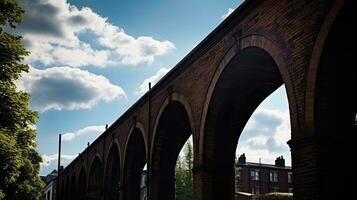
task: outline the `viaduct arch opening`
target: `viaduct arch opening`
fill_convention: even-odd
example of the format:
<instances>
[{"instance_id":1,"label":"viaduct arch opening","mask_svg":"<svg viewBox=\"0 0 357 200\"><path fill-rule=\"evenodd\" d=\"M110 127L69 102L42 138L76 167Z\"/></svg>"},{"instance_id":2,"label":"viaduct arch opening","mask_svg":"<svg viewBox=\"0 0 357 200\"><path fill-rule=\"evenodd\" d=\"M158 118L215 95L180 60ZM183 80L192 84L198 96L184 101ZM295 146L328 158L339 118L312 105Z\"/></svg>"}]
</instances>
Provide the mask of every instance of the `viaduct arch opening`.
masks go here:
<instances>
[{"instance_id":1,"label":"viaduct arch opening","mask_svg":"<svg viewBox=\"0 0 357 200\"><path fill-rule=\"evenodd\" d=\"M87 200L97 200L101 198L101 194L102 180L103 179L102 172L102 165L100 160L98 156L96 156L92 162L91 166L90 167L88 178L88 185L87 196Z\"/></svg>"},{"instance_id":2,"label":"viaduct arch opening","mask_svg":"<svg viewBox=\"0 0 357 200\"><path fill-rule=\"evenodd\" d=\"M331 197L331 190L336 195L353 190L348 184L333 184L336 183L344 183L347 178L336 172L346 170L342 163L349 163L355 155L352 155L354 143L351 137L357 133L357 118L356 113L357 109L356 86L356 82L355 51L356 38L355 31L352 31L351 24L354 23L355 16L353 8L352 1L346 1L333 23L324 44L316 76L316 80L314 102L314 139L316 142L317 170L316 179L321 181L312 187L324 198Z\"/></svg>"},{"instance_id":3,"label":"viaduct arch opening","mask_svg":"<svg viewBox=\"0 0 357 200\"><path fill-rule=\"evenodd\" d=\"M75 174L76 173L72 172L70 184L69 199L71 200L75 200L76 198L76 179Z\"/></svg>"},{"instance_id":4,"label":"viaduct arch opening","mask_svg":"<svg viewBox=\"0 0 357 200\"><path fill-rule=\"evenodd\" d=\"M236 147L241 133L251 115L263 100L283 84L283 80L276 63L268 52L258 47L248 47L239 51L229 62L225 67L219 77L215 85L210 101L206 118L204 135L203 140L203 170L205 170L204 181L204 199L234 199L235 195L234 166Z\"/></svg>"},{"instance_id":5,"label":"viaduct arch opening","mask_svg":"<svg viewBox=\"0 0 357 200\"><path fill-rule=\"evenodd\" d=\"M139 128L134 128L129 138L126 148L126 152L124 164L124 200L139 200L141 195L141 179L144 167L146 163L146 156L145 143L142 132Z\"/></svg>"},{"instance_id":6,"label":"viaduct arch opening","mask_svg":"<svg viewBox=\"0 0 357 200\"><path fill-rule=\"evenodd\" d=\"M85 200L86 198L86 194L87 178L86 171L84 166L83 166L80 171L78 179L77 191L78 197L79 200Z\"/></svg>"},{"instance_id":7,"label":"viaduct arch opening","mask_svg":"<svg viewBox=\"0 0 357 200\"><path fill-rule=\"evenodd\" d=\"M105 178L104 189L104 199L107 200L117 200L119 199L120 179L120 164L119 151L118 146L114 143L110 149L107 159L106 164L105 175L104 180Z\"/></svg>"},{"instance_id":8,"label":"viaduct arch opening","mask_svg":"<svg viewBox=\"0 0 357 200\"><path fill-rule=\"evenodd\" d=\"M65 192L64 196L66 200L69 200L71 198L70 189L71 189L70 182L70 177L71 176L67 175L65 185Z\"/></svg>"},{"instance_id":9,"label":"viaduct arch opening","mask_svg":"<svg viewBox=\"0 0 357 200\"><path fill-rule=\"evenodd\" d=\"M290 148L287 143L291 137L291 129L287 96L285 88L283 84L263 101L252 114L240 135L236 151L235 172L235 192L251 193L255 195L263 195L276 192L283 193L293 193L292 180L291 155ZM292 194L284 194L289 196Z\"/></svg>"},{"instance_id":10,"label":"viaduct arch opening","mask_svg":"<svg viewBox=\"0 0 357 200\"><path fill-rule=\"evenodd\" d=\"M61 183L60 194L60 198L66 199L65 198L65 180L62 180Z\"/></svg>"},{"instance_id":11,"label":"viaduct arch opening","mask_svg":"<svg viewBox=\"0 0 357 200\"><path fill-rule=\"evenodd\" d=\"M157 124L152 153L152 161L151 166L152 178L150 186L150 191L151 199L166 200L175 199L175 167L179 154L185 143L191 135L192 133L191 127L188 115L184 105L177 101L172 101L167 104L160 117L158 124Z\"/></svg>"}]
</instances>

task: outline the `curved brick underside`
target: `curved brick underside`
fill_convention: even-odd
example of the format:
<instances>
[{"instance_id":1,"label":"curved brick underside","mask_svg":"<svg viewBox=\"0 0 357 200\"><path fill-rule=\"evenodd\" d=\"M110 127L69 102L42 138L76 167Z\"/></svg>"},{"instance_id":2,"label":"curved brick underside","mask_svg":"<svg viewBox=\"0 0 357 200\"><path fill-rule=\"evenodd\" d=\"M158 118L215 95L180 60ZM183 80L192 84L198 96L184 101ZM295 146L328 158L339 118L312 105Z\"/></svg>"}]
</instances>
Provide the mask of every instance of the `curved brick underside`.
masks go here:
<instances>
[{"instance_id":1,"label":"curved brick underside","mask_svg":"<svg viewBox=\"0 0 357 200\"><path fill-rule=\"evenodd\" d=\"M345 163L352 159L352 135L357 133L355 122L356 110L355 83L356 77L353 50L356 36L351 27L354 22L352 1L334 0L287 1L279 0L247 0L206 38L158 83L126 112L94 142L60 173L59 180L61 199L139 199L141 171L146 162L149 173L149 199L174 199L174 168L176 158L186 139L192 134L194 146L194 199L234 199L234 176L233 165L235 149L241 132L252 113L262 101L281 85L285 84L289 103L291 127L291 139L289 143L292 154L294 199L327 199L333 197L339 199L350 194L353 184L347 184L343 173L335 173L345 171Z\"/></svg>"}]
</instances>

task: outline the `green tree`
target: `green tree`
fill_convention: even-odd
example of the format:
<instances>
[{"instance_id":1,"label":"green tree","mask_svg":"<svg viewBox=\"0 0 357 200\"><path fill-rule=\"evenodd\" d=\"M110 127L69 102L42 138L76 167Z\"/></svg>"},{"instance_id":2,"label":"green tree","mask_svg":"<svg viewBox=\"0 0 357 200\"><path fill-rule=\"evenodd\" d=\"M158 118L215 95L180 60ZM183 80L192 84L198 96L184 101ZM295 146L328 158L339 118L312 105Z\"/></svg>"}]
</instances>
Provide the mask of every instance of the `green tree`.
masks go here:
<instances>
[{"instance_id":1,"label":"green tree","mask_svg":"<svg viewBox=\"0 0 357 200\"><path fill-rule=\"evenodd\" d=\"M35 124L37 120L37 113L30 110L28 106L30 96L26 92L17 91L15 81L20 77L22 72L28 72L29 66L22 63L23 58L29 54L21 45L21 37L12 33L18 23L22 22L23 18L22 16L24 12L15 0L0 0L0 199L9 199L13 200L20 199L38 199L44 184L39 177L39 164L41 161L41 156L35 151L36 144L35 140L36 136L36 131L32 128Z\"/></svg>"},{"instance_id":2,"label":"green tree","mask_svg":"<svg viewBox=\"0 0 357 200\"><path fill-rule=\"evenodd\" d=\"M192 199L193 195L193 178L192 174L193 164L193 149L192 145L191 140L189 140L186 145L186 150L184 156L184 158L186 166L186 185L187 191L186 189L187 194L187 198L185 199Z\"/></svg>"},{"instance_id":3,"label":"green tree","mask_svg":"<svg viewBox=\"0 0 357 200\"><path fill-rule=\"evenodd\" d=\"M184 151L184 155L183 156L179 156L177 160L175 172L175 196L177 200L186 200L193 199L193 179L192 175L193 161L193 151L192 144L191 140L187 140L189 141L185 144Z\"/></svg>"}]
</instances>

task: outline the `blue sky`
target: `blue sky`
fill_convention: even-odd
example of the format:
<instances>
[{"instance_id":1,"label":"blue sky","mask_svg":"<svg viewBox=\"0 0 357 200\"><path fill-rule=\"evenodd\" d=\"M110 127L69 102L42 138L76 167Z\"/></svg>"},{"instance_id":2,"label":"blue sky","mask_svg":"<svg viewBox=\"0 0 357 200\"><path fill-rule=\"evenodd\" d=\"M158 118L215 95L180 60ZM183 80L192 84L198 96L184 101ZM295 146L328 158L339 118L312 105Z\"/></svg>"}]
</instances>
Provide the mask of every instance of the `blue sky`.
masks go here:
<instances>
[{"instance_id":1,"label":"blue sky","mask_svg":"<svg viewBox=\"0 0 357 200\"><path fill-rule=\"evenodd\" d=\"M104 130L105 124L111 124L145 92L149 81L155 83L186 55L216 27L223 21L225 16L240 5L243 1L201 0L183 0L177 1L157 0L151 1L123 0L19 0L26 12L24 23L16 30L24 37L23 44L32 54L24 60L30 65L30 73L24 74L17 84L20 89L29 92L32 96L30 107L40 113L40 118L36 128L38 132L38 149L44 160L41 166L41 174L46 174L56 167L58 134L63 133L63 165L67 164ZM283 155L290 158L289 148L281 141L290 137L285 89L281 87L259 107L247 125L238 145L237 153L246 152L248 161L256 161L261 156L263 161L274 162L275 156Z\"/></svg>"}]
</instances>

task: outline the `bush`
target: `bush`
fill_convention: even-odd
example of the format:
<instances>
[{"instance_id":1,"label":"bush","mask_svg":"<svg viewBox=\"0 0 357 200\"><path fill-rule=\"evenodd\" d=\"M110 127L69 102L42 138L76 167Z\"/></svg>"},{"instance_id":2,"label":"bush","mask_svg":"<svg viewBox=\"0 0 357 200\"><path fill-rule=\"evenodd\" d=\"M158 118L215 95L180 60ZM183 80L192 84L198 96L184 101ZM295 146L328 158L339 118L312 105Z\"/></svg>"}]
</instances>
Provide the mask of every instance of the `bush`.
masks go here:
<instances>
[{"instance_id":1,"label":"bush","mask_svg":"<svg viewBox=\"0 0 357 200\"><path fill-rule=\"evenodd\" d=\"M293 195L289 193L270 193L266 194L262 196L262 200L291 200L293 199Z\"/></svg>"}]
</instances>

